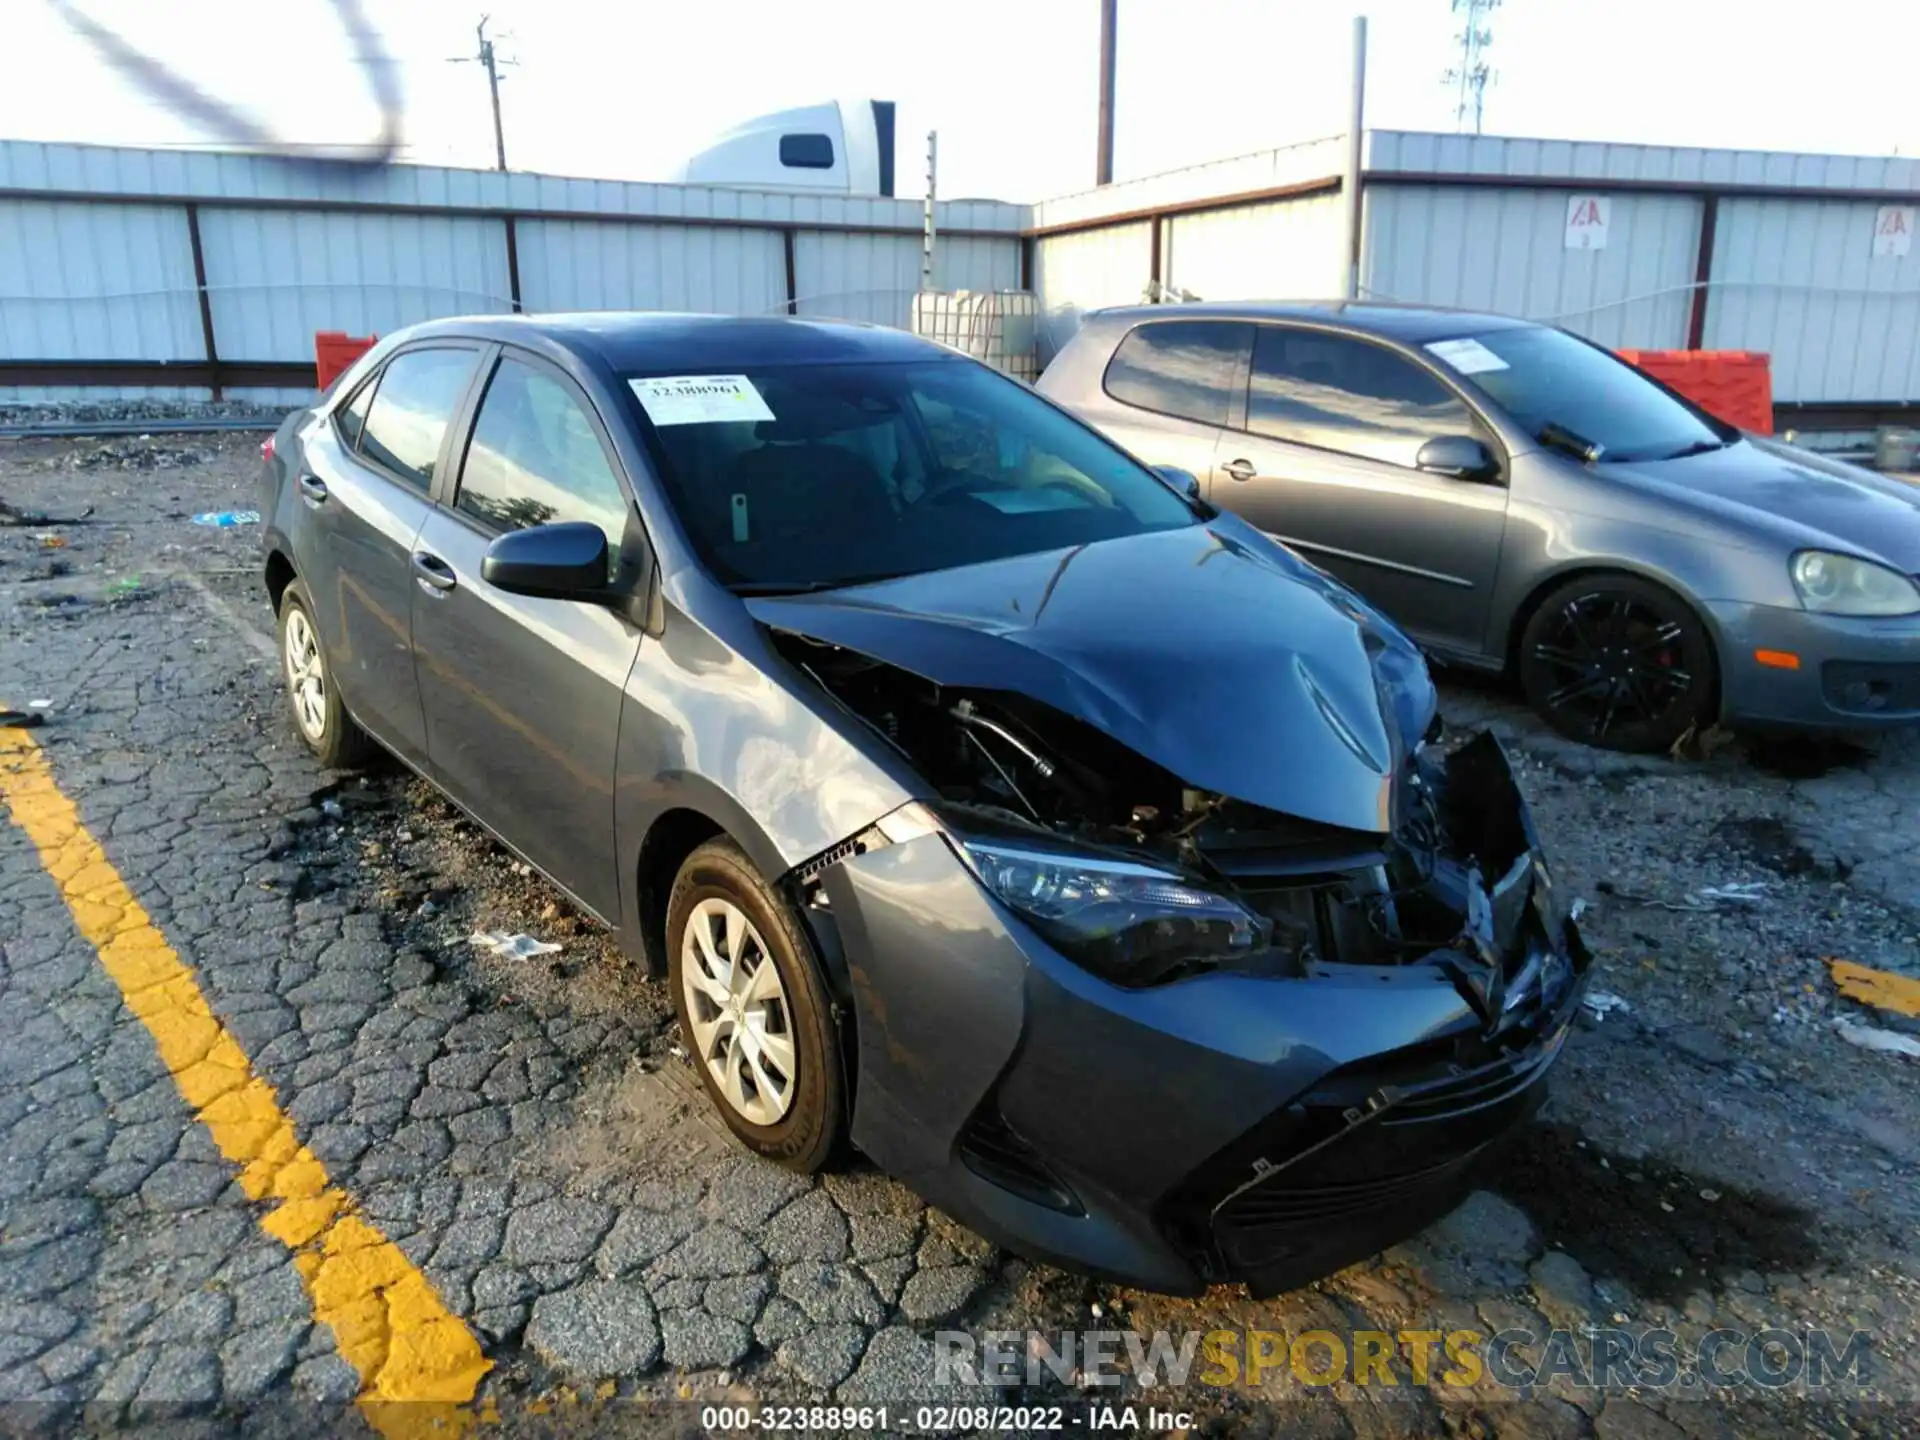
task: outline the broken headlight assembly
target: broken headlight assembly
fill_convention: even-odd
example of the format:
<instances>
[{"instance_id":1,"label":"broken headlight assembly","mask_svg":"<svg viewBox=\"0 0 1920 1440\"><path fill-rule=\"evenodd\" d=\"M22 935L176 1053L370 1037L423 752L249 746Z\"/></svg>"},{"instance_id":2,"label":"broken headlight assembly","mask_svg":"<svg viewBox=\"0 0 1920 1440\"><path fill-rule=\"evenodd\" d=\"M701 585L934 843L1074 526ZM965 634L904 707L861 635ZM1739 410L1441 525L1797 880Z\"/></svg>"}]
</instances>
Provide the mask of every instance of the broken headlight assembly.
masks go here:
<instances>
[{"instance_id":1,"label":"broken headlight assembly","mask_svg":"<svg viewBox=\"0 0 1920 1440\"><path fill-rule=\"evenodd\" d=\"M1102 978L1124 986L1141 986L1172 978L1191 969L1248 955L1267 946L1272 924L1236 901L1178 872L1123 856L1050 844L1040 838L979 837L948 828L947 839L981 884L1064 954Z\"/></svg>"}]
</instances>

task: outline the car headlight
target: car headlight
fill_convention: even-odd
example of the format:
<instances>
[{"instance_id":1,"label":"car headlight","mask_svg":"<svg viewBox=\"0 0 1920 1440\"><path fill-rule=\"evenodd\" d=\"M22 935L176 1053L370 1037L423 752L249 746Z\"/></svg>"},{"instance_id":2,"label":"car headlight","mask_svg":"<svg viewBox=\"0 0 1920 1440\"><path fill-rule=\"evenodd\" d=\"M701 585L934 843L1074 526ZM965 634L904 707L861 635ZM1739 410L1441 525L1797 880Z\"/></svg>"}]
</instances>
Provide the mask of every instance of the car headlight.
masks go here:
<instances>
[{"instance_id":1,"label":"car headlight","mask_svg":"<svg viewBox=\"0 0 1920 1440\"><path fill-rule=\"evenodd\" d=\"M982 884L1059 950L1101 977L1123 985L1146 985L1184 968L1253 953L1267 944L1272 924L1235 901L1174 871L1124 858L1002 837L980 838L948 832L949 841Z\"/></svg>"},{"instance_id":2,"label":"car headlight","mask_svg":"<svg viewBox=\"0 0 1920 1440\"><path fill-rule=\"evenodd\" d=\"M1792 581L1804 606L1810 611L1845 616L1898 616L1920 613L1920 588L1908 577L1888 567L1849 555L1822 551L1802 551L1793 557L1790 569Z\"/></svg>"}]
</instances>

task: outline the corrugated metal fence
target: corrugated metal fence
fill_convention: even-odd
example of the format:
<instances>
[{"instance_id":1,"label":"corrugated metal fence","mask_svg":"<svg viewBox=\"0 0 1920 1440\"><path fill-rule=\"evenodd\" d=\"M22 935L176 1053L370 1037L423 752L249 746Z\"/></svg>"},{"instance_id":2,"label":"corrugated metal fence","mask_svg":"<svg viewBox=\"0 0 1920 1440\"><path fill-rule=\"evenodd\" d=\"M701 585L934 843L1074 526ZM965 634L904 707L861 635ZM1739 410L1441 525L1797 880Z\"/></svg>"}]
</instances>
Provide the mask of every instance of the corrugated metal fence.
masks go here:
<instances>
[{"instance_id":1,"label":"corrugated metal fence","mask_svg":"<svg viewBox=\"0 0 1920 1440\"><path fill-rule=\"evenodd\" d=\"M0 142L0 400L122 396L206 397L216 389L262 400L293 400L309 392L315 330L382 333L421 319L460 313L625 308L836 316L907 326L920 277L920 203L879 198L581 180L540 175L397 166L367 173L239 155ZM947 290L1025 287L1027 206L956 201L937 206L936 286Z\"/></svg>"},{"instance_id":2,"label":"corrugated metal fence","mask_svg":"<svg viewBox=\"0 0 1920 1440\"><path fill-rule=\"evenodd\" d=\"M82 380L102 394L300 388L315 329L384 333L418 318L473 311L629 308L839 316L907 326L920 273L920 207L915 201L398 166L367 173L244 156L0 142L0 400L67 397ZM1920 162L1371 131L1366 138L1360 274L1366 296L1503 311L1565 324L1614 347L1764 349L1791 423L1859 424L1920 407L1920 249L1909 241L1920 193ZM1026 206L983 201L940 204L935 283L940 289L1036 290L1043 313L1041 359L1073 332L1079 313L1170 289L1211 299L1326 298L1342 283L1341 140L1334 138L1269 150ZM1586 201L1598 202L1605 235L1575 243L1568 220ZM1907 244L1876 240L1889 218L1908 228Z\"/></svg>"},{"instance_id":3,"label":"corrugated metal fence","mask_svg":"<svg viewBox=\"0 0 1920 1440\"><path fill-rule=\"evenodd\" d=\"M1751 349L1772 354L1775 391L1790 421L1844 426L1920 406L1920 246L1876 242L1876 232L1890 222L1911 229L1920 199L1920 159L1817 156L1372 131L1366 136L1360 270L1363 297L1497 311L1559 323L1615 347ZM1044 202L1034 210L1035 268L1046 316L1045 341L1061 344L1085 309L1140 301L1152 287L1191 291L1204 299L1314 299L1337 294L1341 272L1339 141L1324 139ZM1598 200L1607 223L1600 244L1570 236L1570 215L1585 200Z\"/></svg>"}]
</instances>

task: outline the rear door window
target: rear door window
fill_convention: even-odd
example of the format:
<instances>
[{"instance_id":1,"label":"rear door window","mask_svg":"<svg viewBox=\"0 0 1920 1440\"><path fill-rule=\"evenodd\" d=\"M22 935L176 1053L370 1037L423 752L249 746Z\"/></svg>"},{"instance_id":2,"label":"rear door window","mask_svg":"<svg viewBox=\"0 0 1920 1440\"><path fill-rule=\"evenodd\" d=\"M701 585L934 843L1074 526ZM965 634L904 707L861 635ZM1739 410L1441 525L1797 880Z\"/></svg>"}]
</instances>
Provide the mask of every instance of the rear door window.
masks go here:
<instances>
[{"instance_id":1,"label":"rear door window","mask_svg":"<svg viewBox=\"0 0 1920 1440\"><path fill-rule=\"evenodd\" d=\"M1228 425L1232 396L1251 337L1250 324L1221 321L1175 321L1155 321L1138 326L1122 340L1107 368L1104 384L1108 395L1124 404L1216 427Z\"/></svg>"},{"instance_id":2,"label":"rear door window","mask_svg":"<svg viewBox=\"0 0 1920 1440\"><path fill-rule=\"evenodd\" d=\"M433 348L403 352L386 365L366 418L360 453L397 477L424 490L431 488L445 435L470 379L477 354L469 348Z\"/></svg>"},{"instance_id":3,"label":"rear door window","mask_svg":"<svg viewBox=\"0 0 1920 1440\"><path fill-rule=\"evenodd\" d=\"M336 413L335 422L342 442L350 450L358 448L378 376L368 378Z\"/></svg>"},{"instance_id":4,"label":"rear door window","mask_svg":"<svg viewBox=\"0 0 1920 1440\"><path fill-rule=\"evenodd\" d=\"M627 495L582 401L567 384L543 370L506 355L498 363L480 407L460 479L456 508L491 528L507 530L561 522L588 522L602 528L616 557L623 539L629 511Z\"/></svg>"},{"instance_id":5,"label":"rear door window","mask_svg":"<svg viewBox=\"0 0 1920 1440\"><path fill-rule=\"evenodd\" d=\"M1387 348L1349 336L1278 326L1261 326L1255 342L1248 396L1247 428L1254 434L1411 468L1422 444L1438 435L1475 435L1474 415L1462 399L1435 376Z\"/></svg>"}]
</instances>

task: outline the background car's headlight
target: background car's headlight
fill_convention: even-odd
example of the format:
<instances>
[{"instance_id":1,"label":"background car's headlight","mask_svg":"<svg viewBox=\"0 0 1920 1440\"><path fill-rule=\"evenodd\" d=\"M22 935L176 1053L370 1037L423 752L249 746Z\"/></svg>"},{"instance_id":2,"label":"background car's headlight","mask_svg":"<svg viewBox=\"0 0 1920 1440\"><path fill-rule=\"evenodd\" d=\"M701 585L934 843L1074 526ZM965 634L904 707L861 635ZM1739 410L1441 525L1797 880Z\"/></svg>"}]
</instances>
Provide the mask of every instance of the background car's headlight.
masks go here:
<instances>
[{"instance_id":1,"label":"background car's headlight","mask_svg":"<svg viewBox=\"0 0 1920 1440\"><path fill-rule=\"evenodd\" d=\"M1063 952L1099 975L1120 984L1146 985L1188 964L1212 962L1250 953L1266 946L1272 925L1237 902L1177 873L1126 859L997 838L982 839L949 832L949 839L983 885Z\"/></svg>"},{"instance_id":2,"label":"background car's headlight","mask_svg":"<svg viewBox=\"0 0 1920 1440\"><path fill-rule=\"evenodd\" d=\"M1855 557L1826 551L1804 551L1794 555L1790 569L1793 584L1807 610L1823 613L1854 616L1897 616L1920 613L1920 586L1894 569Z\"/></svg>"}]
</instances>

